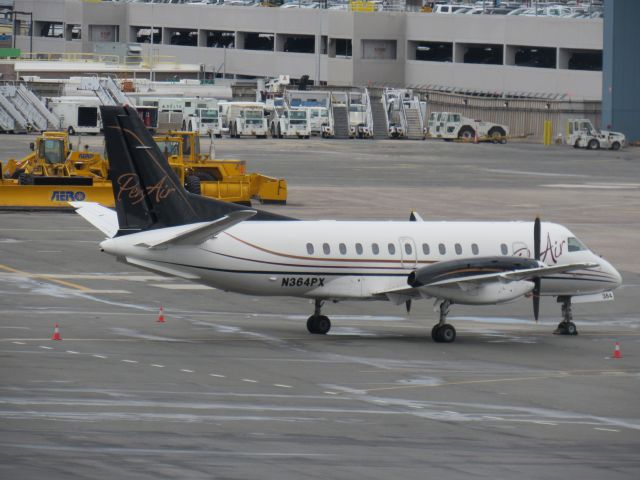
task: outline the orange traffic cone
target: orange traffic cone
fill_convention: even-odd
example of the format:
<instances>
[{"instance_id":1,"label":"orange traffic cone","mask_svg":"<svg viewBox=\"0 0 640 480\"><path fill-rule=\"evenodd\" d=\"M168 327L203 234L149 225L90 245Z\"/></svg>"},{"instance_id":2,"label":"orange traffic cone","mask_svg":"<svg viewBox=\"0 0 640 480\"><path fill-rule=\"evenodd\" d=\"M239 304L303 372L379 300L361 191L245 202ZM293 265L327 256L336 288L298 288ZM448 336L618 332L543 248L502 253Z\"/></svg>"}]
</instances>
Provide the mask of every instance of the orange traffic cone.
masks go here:
<instances>
[{"instance_id":1,"label":"orange traffic cone","mask_svg":"<svg viewBox=\"0 0 640 480\"><path fill-rule=\"evenodd\" d=\"M159 317L158 315L157 323L165 323L165 321L163 308L161 305L159 312Z\"/></svg>"},{"instance_id":2,"label":"orange traffic cone","mask_svg":"<svg viewBox=\"0 0 640 480\"><path fill-rule=\"evenodd\" d=\"M622 358L619 341L618 343L616 340L613 354L613 358L615 359L619 359Z\"/></svg>"},{"instance_id":3,"label":"orange traffic cone","mask_svg":"<svg viewBox=\"0 0 640 480\"><path fill-rule=\"evenodd\" d=\"M51 339L57 341L63 340L62 339L59 330L59 326L57 322L54 327L54 331L53 335Z\"/></svg>"}]
</instances>

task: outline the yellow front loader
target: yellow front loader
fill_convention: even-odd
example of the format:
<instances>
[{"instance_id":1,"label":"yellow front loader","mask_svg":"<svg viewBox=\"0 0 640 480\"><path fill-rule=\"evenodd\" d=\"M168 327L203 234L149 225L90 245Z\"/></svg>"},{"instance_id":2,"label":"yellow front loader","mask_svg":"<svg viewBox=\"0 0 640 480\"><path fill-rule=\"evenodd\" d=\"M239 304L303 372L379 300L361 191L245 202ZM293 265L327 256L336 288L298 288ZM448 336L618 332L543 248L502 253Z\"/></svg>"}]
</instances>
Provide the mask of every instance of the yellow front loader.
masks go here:
<instances>
[{"instance_id":1,"label":"yellow front loader","mask_svg":"<svg viewBox=\"0 0 640 480\"><path fill-rule=\"evenodd\" d=\"M111 183L108 179L108 164L100 154L89 151L87 146L84 151L72 151L67 132L45 132L31 144L31 153L19 160L11 159L4 165L0 164L1 175L0 180L0 208L45 209L69 209L68 201L93 201L108 206L114 205Z\"/></svg>"}]
</instances>

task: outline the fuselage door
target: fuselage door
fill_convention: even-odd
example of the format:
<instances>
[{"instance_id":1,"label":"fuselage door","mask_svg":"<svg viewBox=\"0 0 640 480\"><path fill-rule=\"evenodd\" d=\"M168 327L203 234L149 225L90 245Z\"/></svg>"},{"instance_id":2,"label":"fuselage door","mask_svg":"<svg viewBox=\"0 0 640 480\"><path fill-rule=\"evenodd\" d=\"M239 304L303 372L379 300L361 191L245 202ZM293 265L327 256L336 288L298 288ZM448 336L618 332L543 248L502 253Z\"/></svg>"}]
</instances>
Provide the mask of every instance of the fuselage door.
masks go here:
<instances>
[{"instance_id":1,"label":"fuselage door","mask_svg":"<svg viewBox=\"0 0 640 480\"><path fill-rule=\"evenodd\" d=\"M412 269L416 267L417 263L417 253L414 240L409 237L400 237L399 241L400 245L400 250L402 266L407 269Z\"/></svg>"}]
</instances>

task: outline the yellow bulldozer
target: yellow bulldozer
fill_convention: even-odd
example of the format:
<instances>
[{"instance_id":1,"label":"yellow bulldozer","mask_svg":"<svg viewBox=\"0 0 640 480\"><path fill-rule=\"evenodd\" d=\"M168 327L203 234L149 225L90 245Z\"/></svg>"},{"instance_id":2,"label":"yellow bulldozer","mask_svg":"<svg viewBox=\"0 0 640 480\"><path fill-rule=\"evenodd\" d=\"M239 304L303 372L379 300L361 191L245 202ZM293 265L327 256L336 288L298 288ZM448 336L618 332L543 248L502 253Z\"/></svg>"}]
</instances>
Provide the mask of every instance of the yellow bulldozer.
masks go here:
<instances>
[{"instance_id":1,"label":"yellow bulldozer","mask_svg":"<svg viewBox=\"0 0 640 480\"><path fill-rule=\"evenodd\" d=\"M255 173L246 173L246 162L242 160L219 160L202 153L200 149L200 140L197 132L177 131L170 131L165 135L153 136L156 142L167 159L172 168L190 192L220 199L231 202L251 205L251 200L255 199L262 203L286 204L287 194L287 180L274 178Z\"/></svg>"},{"instance_id":2,"label":"yellow bulldozer","mask_svg":"<svg viewBox=\"0 0 640 480\"><path fill-rule=\"evenodd\" d=\"M30 145L31 153L20 160L10 159L4 166L0 162L0 208L37 209L70 209L68 201L93 201L109 207L114 207L112 186L108 176L109 167L108 160L98 153L90 151L88 145L82 150L73 150L66 132L45 132ZM254 173L246 174L246 163L240 160L214 160L200 153L199 138L195 132L170 132L166 135L154 137L170 164L185 186L190 192L228 201L250 205L253 198L265 203L286 203L287 185L285 180L273 178Z\"/></svg>"}]
</instances>

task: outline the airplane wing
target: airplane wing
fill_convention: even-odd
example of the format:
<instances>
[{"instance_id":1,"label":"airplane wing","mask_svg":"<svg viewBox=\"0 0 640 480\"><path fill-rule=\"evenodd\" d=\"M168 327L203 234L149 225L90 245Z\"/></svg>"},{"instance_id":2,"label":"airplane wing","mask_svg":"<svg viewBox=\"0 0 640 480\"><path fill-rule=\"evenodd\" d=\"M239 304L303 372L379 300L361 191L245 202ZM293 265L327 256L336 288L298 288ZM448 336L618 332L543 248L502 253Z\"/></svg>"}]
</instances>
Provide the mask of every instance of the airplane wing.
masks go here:
<instances>
[{"instance_id":1,"label":"airplane wing","mask_svg":"<svg viewBox=\"0 0 640 480\"><path fill-rule=\"evenodd\" d=\"M599 264L591 263L576 263L572 264L557 265L511 271L452 278L430 283L425 286L444 286L456 284L470 283L474 283L478 284L498 281L505 282L516 281L558 273L562 273L582 269L595 267Z\"/></svg>"},{"instance_id":2,"label":"airplane wing","mask_svg":"<svg viewBox=\"0 0 640 480\"><path fill-rule=\"evenodd\" d=\"M153 249L164 247L170 244L177 245L198 245L213 237L219 233L233 226L254 216L257 212L254 210L243 210L239 211L233 211L222 217L213 221L194 224L189 229L175 232L172 228L172 233L153 241L146 241L141 244L148 248Z\"/></svg>"},{"instance_id":3,"label":"airplane wing","mask_svg":"<svg viewBox=\"0 0 640 480\"><path fill-rule=\"evenodd\" d=\"M104 233L108 238L112 238L117 233L119 226L116 212L95 202L69 202L70 205L76 209L76 212L95 227Z\"/></svg>"},{"instance_id":4,"label":"airplane wing","mask_svg":"<svg viewBox=\"0 0 640 480\"><path fill-rule=\"evenodd\" d=\"M374 292L374 295L384 295L390 300L408 298L425 297L425 295L420 291L421 287L446 286L458 286L464 290L466 285L487 283L494 282L509 282L516 281L558 273L562 273L577 270L596 267L599 264L591 263L576 263L572 264L557 265L511 271L477 275L472 275L447 279L426 284L419 287L413 287L408 285L382 291Z\"/></svg>"}]
</instances>

